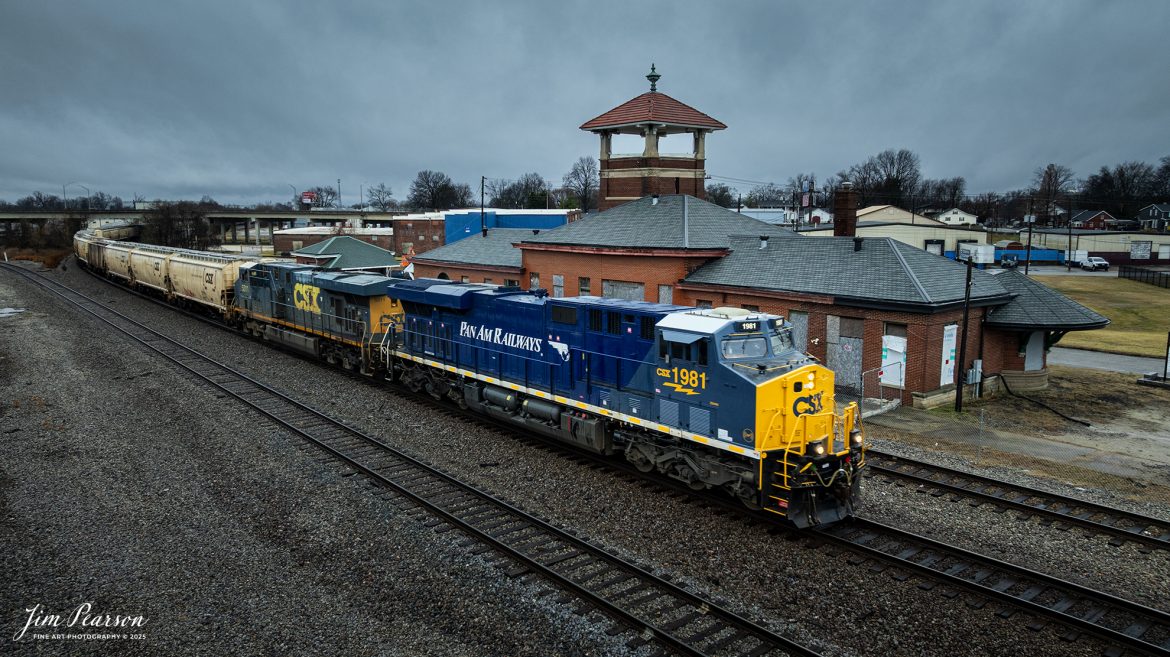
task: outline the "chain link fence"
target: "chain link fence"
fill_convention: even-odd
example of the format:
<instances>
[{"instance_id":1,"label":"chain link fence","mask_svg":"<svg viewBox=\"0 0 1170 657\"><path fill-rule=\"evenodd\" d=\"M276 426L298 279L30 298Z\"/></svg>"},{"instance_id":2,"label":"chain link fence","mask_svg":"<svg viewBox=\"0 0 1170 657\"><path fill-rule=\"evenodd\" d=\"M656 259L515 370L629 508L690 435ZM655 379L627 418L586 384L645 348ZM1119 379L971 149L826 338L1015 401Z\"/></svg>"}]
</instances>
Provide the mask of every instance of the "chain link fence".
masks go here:
<instances>
[{"instance_id":1,"label":"chain link fence","mask_svg":"<svg viewBox=\"0 0 1170 657\"><path fill-rule=\"evenodd\" d=\"M900 383L904 378L902 374L903 363L899 362L862 372L857 381L849 381L837 380L835 395L840 407L852 402L857 402L864 418L890 411L901 405L903 391Z\"/></svg>"}]
</instances>

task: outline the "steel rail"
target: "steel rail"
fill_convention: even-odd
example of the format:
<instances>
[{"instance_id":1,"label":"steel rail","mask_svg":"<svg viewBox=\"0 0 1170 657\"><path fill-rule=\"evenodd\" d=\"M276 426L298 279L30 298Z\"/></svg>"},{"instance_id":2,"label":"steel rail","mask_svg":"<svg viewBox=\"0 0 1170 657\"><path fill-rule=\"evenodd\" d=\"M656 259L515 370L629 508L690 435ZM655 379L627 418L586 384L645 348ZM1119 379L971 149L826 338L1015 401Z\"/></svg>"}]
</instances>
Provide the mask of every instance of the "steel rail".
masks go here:
<instances>
[{"instance_id":1,"label":"steel rail","mask_svg":"<svg viewBox=\"0 0 1170 657\"><path fill-rule=\"evenodd\" d=\"M817 531L818 535L881 560L1022 608L1038 616L1046 616L1110 642L1155 655L1170 655L1170 613L1072 583L1068 581L866 519L856 519Z\"/></svg>"},{"instance_id":2,"label":"steel rail","mask_svg":"<svg viewBox=\"0 0 1170 657\"><path fill-rule=\"evenodd\" d=\"M72 289L22 268L4 265L213 386L239 400L291 432L302 437L397 494L524 567L510 574L515 577L531 570L640 634L641 640L654 640L675 653L700 657L720 655L794 655L817 657L817 652L745 618L708 599L677 586L569 531L559 528L352 427L278 391Z\"/></svg>"},{"instance_id":3,"label":"steel rail","mask_svg":"<svg viewBox=\"0 0 1170 657\"><path fill-rule=\"evenodd\" d=\"M866 453L870 474L916 482L925 486L1066 523L1087 528L1093 532L1117 537L1112 543L1119 546L1128 541L1163 550L1170 550L1170 522L1060 494L1020 485L927 462L903 457L871 449Z\"/></svg>"}]
</instances>

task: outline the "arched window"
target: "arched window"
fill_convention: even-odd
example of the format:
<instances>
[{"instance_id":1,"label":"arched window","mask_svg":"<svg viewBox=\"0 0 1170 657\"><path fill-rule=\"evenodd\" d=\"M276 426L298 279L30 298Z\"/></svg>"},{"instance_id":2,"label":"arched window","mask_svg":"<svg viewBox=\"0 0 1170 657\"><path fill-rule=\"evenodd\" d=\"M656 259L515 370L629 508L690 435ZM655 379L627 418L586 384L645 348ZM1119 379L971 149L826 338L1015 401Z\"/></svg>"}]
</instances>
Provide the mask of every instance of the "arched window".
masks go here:
<instances>
[{"instance_id":1,"label":"arched window","mask_svg":"<svg viewBox=\"0 0 1170 657\"><path fill-rule=\"evenodd\" d=\"M443 280L451 280L446 272L440 272L438 275L438 279Z\"/></svg>"}]
</instances>

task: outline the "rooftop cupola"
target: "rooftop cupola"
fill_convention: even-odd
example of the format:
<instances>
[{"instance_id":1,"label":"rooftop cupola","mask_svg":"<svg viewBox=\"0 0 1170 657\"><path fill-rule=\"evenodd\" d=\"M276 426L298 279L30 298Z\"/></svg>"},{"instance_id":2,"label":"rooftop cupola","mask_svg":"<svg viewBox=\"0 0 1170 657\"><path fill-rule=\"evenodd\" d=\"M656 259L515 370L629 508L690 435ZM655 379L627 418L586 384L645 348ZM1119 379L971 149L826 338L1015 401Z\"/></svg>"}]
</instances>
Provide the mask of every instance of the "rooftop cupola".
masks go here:
<instances>
[{"instance_id":1,"label":"rooftop cupola","mask_svg":"<svg viewBox=\"0 0 1170 657\"><path fill-rule=\"evenodd\" d=\"M707 133L727 128L725 124L657 90L657 82L662 78L653 63L650 71L645 77L650 83L650 90L582 124L579 128L598 134L600 139L600 182L599 209L604 210L628 201L655 194L686 194L705 199L705 137ZM693 151L685 154L660 154L659 138L672 134L692 134ZM645 140L641 154L612 154L612 137L616 134L638 135Z\"/></svg>"}]
</instances>

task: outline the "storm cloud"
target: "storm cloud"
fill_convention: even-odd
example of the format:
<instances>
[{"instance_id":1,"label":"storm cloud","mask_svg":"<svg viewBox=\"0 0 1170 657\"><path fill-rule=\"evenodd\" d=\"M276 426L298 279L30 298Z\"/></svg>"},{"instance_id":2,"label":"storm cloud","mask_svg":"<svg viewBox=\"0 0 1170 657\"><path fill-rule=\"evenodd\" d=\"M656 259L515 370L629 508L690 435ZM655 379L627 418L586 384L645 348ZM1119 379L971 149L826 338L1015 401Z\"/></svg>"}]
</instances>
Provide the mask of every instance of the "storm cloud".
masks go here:
<instances>
[{"instance_id":1,"label":"storm cloud","mask_svg":"<svg viewBox=\"0 0 1170 657\"><path fill-rule=\"evenodd\" d=\"M707 141L708 172L714 176L781 183L800 171L826 177L889 147L917 151L926 177L965 176L969 193L1020 188L1045 162L1063 163L1083 178L1102 165L1170 156L1170 85L1165 31L1170 22L1170 2L1152 1L906 2L458 2L114 1L41 2L7 1L0 27L0 199L12 201L38 190L52 194L71 181L126 198L197 198L208 194L223 202L285 201L293 190L342 182L343 201L356 203L358 187L387 182L400 200L419 169L438 169L478 189L479 177L511 179L531 170L557 182L577 157L597 154L596 138L576 126L649 88L644 76L653 61L662 75L658 89L729 124Z\"/></svg>"}]
</instances>

